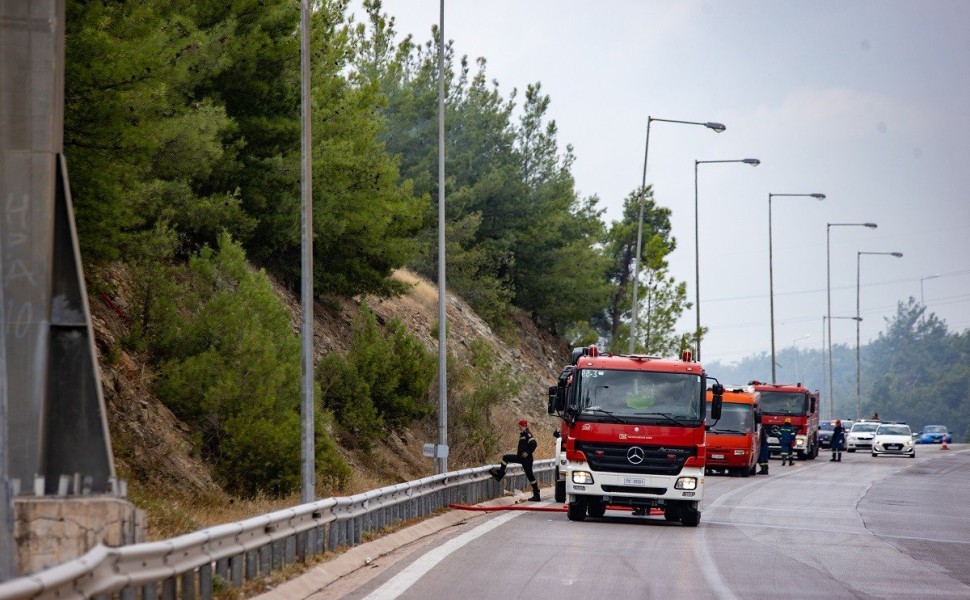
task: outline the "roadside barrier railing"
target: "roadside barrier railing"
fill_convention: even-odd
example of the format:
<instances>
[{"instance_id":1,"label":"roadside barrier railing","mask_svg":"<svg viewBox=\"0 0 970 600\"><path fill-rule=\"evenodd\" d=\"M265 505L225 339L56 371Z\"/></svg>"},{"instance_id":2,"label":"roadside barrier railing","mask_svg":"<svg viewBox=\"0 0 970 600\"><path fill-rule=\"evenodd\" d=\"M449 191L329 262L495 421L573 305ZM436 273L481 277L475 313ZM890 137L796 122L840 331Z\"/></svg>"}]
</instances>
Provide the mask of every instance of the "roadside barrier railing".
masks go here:
<instances>
[{"instance_id":1,"label":"roadside barrier railing","mask_svg":"<svg viewBox=\"0 0 970 600\"><path fill-rule=\"evenodd\" d=\"M113 548L99 545L81 557L34 574L0 583L0 600L53 599L185 600L210 599L214 592L239 588L247 581L262 578L292 563L304 561L307 557L362 543L366 534L446 509L449 504L474 504L503 496L507 490L524 489L528 484L520 465L511 464L503 482L495 482L486 466L455 471L345 497L333 497L233 523L216 526L165 540ZM554 467L552 459L534 462L534 473L540 484L553 483Z\"/></svg>"}]
</instances>

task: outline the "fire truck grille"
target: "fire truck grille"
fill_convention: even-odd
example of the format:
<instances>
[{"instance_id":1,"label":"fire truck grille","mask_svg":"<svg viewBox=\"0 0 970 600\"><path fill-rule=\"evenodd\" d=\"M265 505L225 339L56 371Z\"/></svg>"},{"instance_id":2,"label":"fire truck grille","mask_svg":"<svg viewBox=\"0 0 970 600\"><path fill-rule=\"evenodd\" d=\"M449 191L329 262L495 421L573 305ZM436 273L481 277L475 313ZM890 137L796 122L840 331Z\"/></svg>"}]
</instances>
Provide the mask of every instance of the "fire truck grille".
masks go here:
<instances>
[{"instance_id":1,"label":"fire truck grille","mask_svg":"<svg viewBox=\"0 0 970 600\"><path fill-rule=\"evenodd\" d=\"M576 442L576 448L584 453L593 471L661 475L674 475L679 473L687 459L696 455L696 448L647 445L593 443L588 442Z\"/></svg>"},{"instance_id":2,"label":"fire truck grille","mask_svg":"<svg viewBox=\"0 0 970 600\"><path fill-rule=\"evenodd\" d=\"M665 494L668 489L665 488L641 487L627 486L602 485L603 492L614 493L631 493L636 494L659 495L661 496Z\"/></svg>"}]
</instances>

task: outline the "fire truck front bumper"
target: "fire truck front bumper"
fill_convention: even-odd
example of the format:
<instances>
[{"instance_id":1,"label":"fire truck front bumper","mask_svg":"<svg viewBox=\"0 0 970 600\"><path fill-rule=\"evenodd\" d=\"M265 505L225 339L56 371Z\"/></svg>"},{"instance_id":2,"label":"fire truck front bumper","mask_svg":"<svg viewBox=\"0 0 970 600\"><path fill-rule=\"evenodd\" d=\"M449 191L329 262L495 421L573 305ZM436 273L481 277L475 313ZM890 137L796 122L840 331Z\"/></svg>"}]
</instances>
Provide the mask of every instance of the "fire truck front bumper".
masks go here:
<instances>
[{"instance_id":1,"label":"fire truck front bumper","mask_svg":"<svg viewBox=\"0 0 970 600\"><path fill-rule=\"evenodd\" d=\"M592 471L586 463L570 463L565 473L567 497L571 502L578 497L593 498L613 505L641 507L663 506L667 501L684 501L699 502L703 495L704 473L702 468L685 467L676 475L656 475Z\"/></svg>"}]
</instances>

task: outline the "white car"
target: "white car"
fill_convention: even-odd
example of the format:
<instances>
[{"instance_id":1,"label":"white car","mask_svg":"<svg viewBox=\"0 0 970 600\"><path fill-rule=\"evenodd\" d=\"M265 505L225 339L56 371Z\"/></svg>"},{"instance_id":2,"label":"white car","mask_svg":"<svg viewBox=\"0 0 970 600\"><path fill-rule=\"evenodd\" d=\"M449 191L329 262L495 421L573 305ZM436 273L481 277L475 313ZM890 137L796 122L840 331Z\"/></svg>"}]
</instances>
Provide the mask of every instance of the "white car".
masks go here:
<instances>
[{"instance_id":1,"label":"white car","mask_svg":"<svg viewBox=\"0 0 970 600\"><path fill-rule=\"evenodd\" d=\"M915 459L915 444L910 427L906 424L884 423L877 426L872 444L871 455L875 457L884 454L905 455Z\"/></svg>"},{"instance_id":2,"label":"white car","mask_svg":"<svg viewBox=\"0 0 970 600\"><path fill-rule=\"evenodd\" d=\"M875 432L880 424L878 421L864 421L860 420L853 423L851 430L847 433L846 447L847 451L851 453L858 449L867 450L871 449Z\"/></svg>"}]
</instances>

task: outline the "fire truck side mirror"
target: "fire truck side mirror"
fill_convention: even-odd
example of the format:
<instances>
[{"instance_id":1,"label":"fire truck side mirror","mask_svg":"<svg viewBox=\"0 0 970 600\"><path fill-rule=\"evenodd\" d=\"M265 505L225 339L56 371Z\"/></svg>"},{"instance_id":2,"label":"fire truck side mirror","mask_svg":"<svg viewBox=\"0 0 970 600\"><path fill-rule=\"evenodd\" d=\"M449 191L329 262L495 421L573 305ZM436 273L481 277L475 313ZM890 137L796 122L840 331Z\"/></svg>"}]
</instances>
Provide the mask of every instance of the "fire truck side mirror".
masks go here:
<instances>
[{"instance_id":1,"label":"fire truck side mirror","mask_svg":"<svg viewBox=\"0 0 970 600\"><path fill-rule=\"evenodd\" d=\"M716 421L721 418L724 388L722 384L716 383L711 387L712 397L710 418Z\"/></svg>"},{"instance_id":2,"label":"fire truck side mirror","mask_svg":"<svg viewBox=\"0 0 970 600\"><path fill-rule=\"evenodd\" d=\"M565 408L565 387L557 385L549 387L547 412L551 415L558 412L562 412Z\"/></svg>"},{"instance_id":3,"label":"fire truck side mirror","mask_svg":"<svg viewBox=\"0 0 970 600\"><path fill-rule=\"evenodd\" d=\"M760 410L759 411L755 411L754 416L754 423L760 425L762 422L762 414Z\"/></svg>"}]
</instances>

